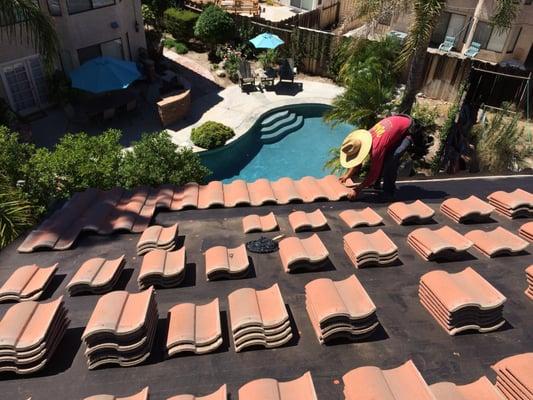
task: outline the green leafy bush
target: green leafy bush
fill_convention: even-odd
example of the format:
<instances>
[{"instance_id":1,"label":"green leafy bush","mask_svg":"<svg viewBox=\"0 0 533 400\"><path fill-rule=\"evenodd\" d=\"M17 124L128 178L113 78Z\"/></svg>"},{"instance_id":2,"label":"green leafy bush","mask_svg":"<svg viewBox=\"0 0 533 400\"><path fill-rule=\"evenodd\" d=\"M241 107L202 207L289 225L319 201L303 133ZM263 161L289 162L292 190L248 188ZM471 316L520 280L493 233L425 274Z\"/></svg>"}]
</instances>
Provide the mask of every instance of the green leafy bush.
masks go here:
<instances>
[{"instance_id":1,"label":"green leafy bush","mask_svg":"<svg viewBox=\"0 0 533 400\"><path fill-rule=\"evenodd\" d=\"M192 11L173 8L169 8L164 13L164 20L165 30L173 36L177 41L186 42L193 38L194 28L199 16L200 15Z\"/></svg>"},{"instance_id":2,"label":"green leafy bush","mask_svg":"<svg viewBox=\"0 0 533 400\"><path fill-rule=\"evenodd\" d=\"M8 178L0 175L0 249L2 249L15 239L27 228L33 223L34 219L32 206L21 191L10 183Z\"/></svg>"},{"instance_id":3,"label":"green leafy bush","mask_svg":"<svg viewBox=\"0 0 533 400\"><path fill-rule=\"evenodd\" d=\"M207 149L212 149L223 145L231 138L235 135L234 130L220 123L212 121L208 121L200 126L192 129L191 139L195 145Z\"/></svg>"},{"instance_id":4,"label":"green leafy bush","mask_svg":"<svg viewBox=\"0 0 533 400\"><path fill-rule=\"evenodd\" d=\"M197 37L205 43L213 46L220 43L224 43L231 38L234 32L234 22L230 15L221 8L214 5L209 5L203 10L195 24L194 31L195 36Z\"/></svg>"},{"instance_id":5,"label":"green leafy bush","mask_svg":"<svg viewBox=\"0 0 533 400\"><path fill-rule=\"evenodd\" d=\"M271 68L272 67L277 63L278 59L278 54L276 50L274 49L268 49L260 54L258 57L258 61L259 61L263 69Z\"/></svg>"},{"instance_id":6,"label":"green leafy bush","mask_svg":"<svg viewBox=\"0 0 533 400\"><path fill-rule=\"evenodd\" d=\"M163 41L163 45L168 48L173 49L176 53L181 54L185 54L188 52L188 48L186 45L171 38L165 38Z\"/></svg>"},{"instance_id":7,"label":"green leafy bush","mask_svg":"<svg viewBox=\"0 0 533 400\"><path fill-rule=\"evenodd\" d=\"M4 126L0 126L0 174L12 185L16 185L17 181L24 179L24 166L35 152L35 146L31 144L22 142L20 140L19 134L10 130Z\"/></svg>"}]
</instances>

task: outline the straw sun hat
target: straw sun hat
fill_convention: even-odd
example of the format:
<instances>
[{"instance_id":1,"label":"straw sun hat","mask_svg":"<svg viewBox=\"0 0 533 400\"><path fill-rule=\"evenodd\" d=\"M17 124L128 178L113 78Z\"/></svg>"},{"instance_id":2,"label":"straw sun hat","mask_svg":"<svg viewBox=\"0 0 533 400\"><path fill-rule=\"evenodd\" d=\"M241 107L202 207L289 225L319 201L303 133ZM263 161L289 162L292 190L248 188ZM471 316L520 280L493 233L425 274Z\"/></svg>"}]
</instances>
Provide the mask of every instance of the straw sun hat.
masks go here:
<instances>
[{"instance_id":1,"label":"straw sun hat","mask_svg":"<svg viewBox=\"0 0 533 400\"><path fill-rule=\"evenodd\" d=\"M344 140L341 146L340 155L340 160L342 167L349 169L359 165L365 160L371 149L372 141L372 137L369 131L361 129L349 134Z\"/></svg>"}]
</instances>

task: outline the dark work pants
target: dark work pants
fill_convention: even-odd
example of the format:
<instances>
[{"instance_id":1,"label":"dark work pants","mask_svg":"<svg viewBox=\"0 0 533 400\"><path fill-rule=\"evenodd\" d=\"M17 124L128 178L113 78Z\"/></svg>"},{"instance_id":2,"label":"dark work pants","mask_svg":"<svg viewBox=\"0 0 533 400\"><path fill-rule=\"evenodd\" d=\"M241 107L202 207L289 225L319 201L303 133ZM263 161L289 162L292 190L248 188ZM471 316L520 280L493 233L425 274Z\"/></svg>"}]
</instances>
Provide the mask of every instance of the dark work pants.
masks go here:
<instances>
[{"instance_id":1,"label":"dark work pants","mask_svg":"<svg viewBox=\"0 0 533 400\"><path fill-rule=\"evenodd\" d=\"M400 166L400 161L403 155L412 143L410 136L404 138L394 151L390 151L385 157L382 171L383 185L383 191L387 194L393 196L396 189L396 185L395 184L397 179L399 166Z\"/></svg>"}]
</instances>

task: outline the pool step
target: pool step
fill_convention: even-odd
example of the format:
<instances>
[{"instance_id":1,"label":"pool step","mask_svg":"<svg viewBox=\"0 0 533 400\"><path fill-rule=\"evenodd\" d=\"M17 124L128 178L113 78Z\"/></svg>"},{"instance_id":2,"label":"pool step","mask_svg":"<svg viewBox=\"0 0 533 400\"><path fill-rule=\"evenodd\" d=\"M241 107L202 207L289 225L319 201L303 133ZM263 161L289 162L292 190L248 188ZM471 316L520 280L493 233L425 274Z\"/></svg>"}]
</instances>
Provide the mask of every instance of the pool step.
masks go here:
<instances>
[{"instance_id":1,"label":"pool step","mask_svg":"<svg viewBox=\"0 0 533 400\"><path fill-rule=\"evenodd\" d=\"M289 134L301 128L304 124L304 117L300 115L296 117L296 118L291 124L287 125L271 134L267 135L261 135L261 141L265 144L271 144L277 142L285 137Z\"/></svg>"},{"instance_id":2,"label":"pool step","mask_svg":"<svg viewBox=\"0 0 533 400\"><path fill-rule=\"evenodd\" d=\"M285 110L277 112L276 112L272 114L265 119L261 122L261 127L267 127L277 122L277 121L286 117L290 114L289 110Z\"/></svg>"},{"instance_id":3,"label":"pool step","mask_svg":"<svg viewBox=\"0 0 533 400\"><path fill-rule=\"evenodd\" d=\"M281 119L280 119L268 126L261 128L260 133L261 131L261 137L264 137L264 135L276 134L279 130L283 128L292 124L297 119L297 115L294 113L290 113L285 117Z\"/></svg>"}]
</instances>

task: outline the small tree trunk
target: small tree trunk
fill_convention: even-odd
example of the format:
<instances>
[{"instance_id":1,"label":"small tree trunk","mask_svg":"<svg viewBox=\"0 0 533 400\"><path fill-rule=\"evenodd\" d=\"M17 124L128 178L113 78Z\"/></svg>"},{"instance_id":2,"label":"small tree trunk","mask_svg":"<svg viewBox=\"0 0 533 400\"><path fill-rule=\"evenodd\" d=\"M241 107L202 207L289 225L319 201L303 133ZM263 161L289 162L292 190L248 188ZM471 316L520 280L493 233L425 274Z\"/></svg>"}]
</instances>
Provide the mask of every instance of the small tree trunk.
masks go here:
<instances>
[{"instance_id":1,"label":"small tree trunk","mask_svg":"<svg viewBox=\"0 0 533 400\"><path fill-rule=\"evenodd\" d=\"M410 62L408 75L405 92L400 107L400 111L405 114L410 114L418 93L422 86L424 75L424 69L426 62L426 58L427 48L429 44L429 39L428 42L421 45L417 48L415 54Z\"/></svg>"}]
</instances>

